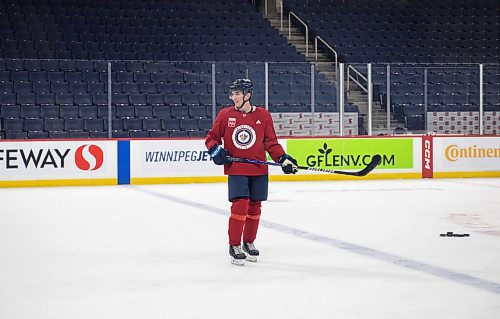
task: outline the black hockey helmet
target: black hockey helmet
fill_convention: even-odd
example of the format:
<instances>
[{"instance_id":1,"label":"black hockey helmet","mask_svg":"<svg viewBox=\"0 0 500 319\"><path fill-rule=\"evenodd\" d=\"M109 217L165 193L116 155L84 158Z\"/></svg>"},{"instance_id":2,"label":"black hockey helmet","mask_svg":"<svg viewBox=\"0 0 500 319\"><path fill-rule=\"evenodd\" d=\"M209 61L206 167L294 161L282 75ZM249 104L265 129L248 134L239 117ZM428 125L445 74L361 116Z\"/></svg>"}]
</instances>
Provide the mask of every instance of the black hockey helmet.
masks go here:
<instances>
[{"instance_id":1,"label":"black hockey helmet","mask_svg":"<svg viewBox=\"0 0 500 319\"><path fill-rule=\"evenodd\" d=\"M253 91L253 85L250 79L242 78L242 79L238 79L233 82L230 86L230 93L234 91L240 91L245 95L248 93L252 93Z\"/></svg>"}]
</instances>

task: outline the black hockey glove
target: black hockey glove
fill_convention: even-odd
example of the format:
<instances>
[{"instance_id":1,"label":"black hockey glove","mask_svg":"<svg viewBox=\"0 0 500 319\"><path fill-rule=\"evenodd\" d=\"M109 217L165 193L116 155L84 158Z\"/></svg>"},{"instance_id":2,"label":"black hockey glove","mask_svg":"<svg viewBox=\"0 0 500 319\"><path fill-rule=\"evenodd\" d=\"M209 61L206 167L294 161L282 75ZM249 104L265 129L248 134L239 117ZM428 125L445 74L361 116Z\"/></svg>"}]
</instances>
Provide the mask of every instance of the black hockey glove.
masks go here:
<instances>
[{"instance_id":1,"label":"black hockey glove","mask_svg":"<svg viewBox=\"0 0 500 319\"><path fill-rule=\"evenodd\" d=\"M209 149L209 152L210 156L216 165L231 164L231 161L228 160L227 157L229 154L229 152L221 146L219 145L214 145L213 147Z\"/></svg>"},{"instance_id":2,"label":"black hockey glove","mask_svg":"<svg viewBox=\"0 0 500 319\"><path fill-rule=\"evenodd\" d=\"M296 174L298 171L297 165L298 166L297 162L294 158L287 154L283 154L279 159L279 163L283 164L282 169L285 174Z\"/></svg>"}]
</instances>

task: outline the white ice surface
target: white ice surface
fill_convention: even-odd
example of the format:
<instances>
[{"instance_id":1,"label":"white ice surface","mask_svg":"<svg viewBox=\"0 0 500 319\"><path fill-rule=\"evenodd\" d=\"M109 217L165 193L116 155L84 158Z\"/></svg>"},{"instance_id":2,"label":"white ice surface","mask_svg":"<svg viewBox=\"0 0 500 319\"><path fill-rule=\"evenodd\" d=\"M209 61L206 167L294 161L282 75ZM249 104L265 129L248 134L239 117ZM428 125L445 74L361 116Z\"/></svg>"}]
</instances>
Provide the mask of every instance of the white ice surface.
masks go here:
<instances>
[{"instance_id":1,"label":"white ice surface","mask_svg":"<svg viewBox=\"0 0 500 319\"><path fill-rule=\"evenodd\" d=\"M256 245L261 251L260 261L240 267L230 264L227 249L227 184L169 185L0 189L0 319L181 318L384 318L500 318L500 179L437 179L431 180L301 182L271 182L269 200L263 204L262 220ZM448 231L471 234L464 238L439 237Z\"/></svg>"}]
</instances>

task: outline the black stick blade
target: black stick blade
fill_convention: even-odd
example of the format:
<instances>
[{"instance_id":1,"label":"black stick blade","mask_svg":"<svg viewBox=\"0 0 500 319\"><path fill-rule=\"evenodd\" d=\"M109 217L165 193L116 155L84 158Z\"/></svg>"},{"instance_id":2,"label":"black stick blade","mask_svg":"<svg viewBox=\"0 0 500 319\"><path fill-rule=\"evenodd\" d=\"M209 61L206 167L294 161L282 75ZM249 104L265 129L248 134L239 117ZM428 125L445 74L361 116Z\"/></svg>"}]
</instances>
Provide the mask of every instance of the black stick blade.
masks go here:
<instances>
[{"instance_id":1,"label":"black stick blade","mask_svg":"<svg viewBox=\"0 0 500 319\"><path fill-rule=\"evenodd\" d=\"M378 154L377 154L373 156L371 162L362 170L358 172L357 172L356 176L365 176L372 171L375 167L379 165L381 161L381 156Z\"/></svg>"},{"instance_id":2,"label":"black stick blade","mask_svg":"<svg viewBox=\"0 0 500 319\"><path fill-rule=\"evenodd\" d=\"M372 158L371 162L363 169L359 171L355 172L338 171L334 171L334 173L339 174L345 175L358 176L360 177L365 176L372 171L375 167L379 165L381 161L381 156L377 154L372 157Z\"/></svg>"}]
</instances>

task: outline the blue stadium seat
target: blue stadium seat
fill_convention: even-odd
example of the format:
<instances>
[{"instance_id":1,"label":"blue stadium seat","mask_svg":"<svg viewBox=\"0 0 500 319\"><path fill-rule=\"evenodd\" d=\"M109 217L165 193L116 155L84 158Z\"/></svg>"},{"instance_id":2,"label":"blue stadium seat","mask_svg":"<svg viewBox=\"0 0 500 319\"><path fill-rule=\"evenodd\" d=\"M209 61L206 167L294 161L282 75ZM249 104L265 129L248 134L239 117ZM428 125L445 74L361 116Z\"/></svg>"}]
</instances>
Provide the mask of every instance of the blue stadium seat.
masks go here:
<instances>
[{"instance_id":1,"label":"blue stadium seat","mask_svg":"<svg viewBox=\"0 0 500 319\"><path fill-rule=\"evenodd\" d=\"M147 94L147 103L148 105L157 106L161 106L165 104L164 97L164 95L162 94Z\"/></svg>"},{"instance_id":2,"label":"blue stadium seat","mask_svg":"<svg viewBox=\"0 0 500 319\"><path fill-rule=\"evenodd\" d=\"M20 108L21 117L26 118L39 118L40 116L40 106L30 105L21 105Z\"/></svg>"},{"instance_id":3,"label":"blue stadium seat","mask_svg":"<svg viewBox=\"0 0 500 319\"><path fill-rule=\"evenodd\" d=\"M134 118L135 116L135 108L132 106L117 106L116 109L116 117L121 118Z\"/></svg>"},{"instance_id":4,"label":"blue stadium seat","mask_svg":"<svg viewBox=\"0 0 500 319\"><path fill-rule=\"evenodd\" d=\"M165 94L164 96L166 105L175 106L179 106L183 104L182 100L182 96L179 94Z\"/></svg>"},{"instance_id":5,"label":"blue stadium seat","mask_svg":"<svg viewBox=\"0 0 500 319\"><path fill-rule=\"evenodd\" d=\"M131 138L149 138L149 132L140 130L136 130L134 131L130 131L129 134Z\"/></svg>"},{"instance_id":6,"label":"blue stadium seat","mask_svg":"<svg viewBox=\"0 0 500 319\"><path fill-rule=\"evenodd\" d=\"M65 75L63 71L54 71L52 72L48 72L47 75L47 81L52 82L64 82L65 80Z\"/></svg>"},{"instance_id":7,"label":"blue stadium seat","mask_svg":"<svg viewBox=\"0 0 500 319\"><path fill-rule=\"evenodd\" d=\"M72 138L78 139L89 138L89 132L81 131L76 131L70 130L69 133L69 137Z\"/></svg>"},{"instance_id":8,"label":"blue stadium seat","mask_svg":"<svg viewBox=\"0 0 500 319\"><path fill-rule=\"evenodd\" d=\"M20 59L7 59L6 62L6 67L8 70L19 71L23 71L24 69L24 61Z\"/></svg>"},{"instance_id":9,"label":"blue stadium seat","mask_svg":"<svg viewBox=\"0 0 500 319\"><path fill-rule=\"evenodd\" d=\"M99 118L108 119L109 117L109 109L107 105L98 105L97 108L98 112L98 116ZM112 116L114 116L116 112L116 106L111 106L111 112Z\"/></svg>"},{"instance_id":10,"label":"blue stadium seat","mask_svg":"<svg viewBox=\"0 0 500 319\"><path fill-rule=\"evenodd\" d=\"M114 130L112 133L112 137L115 138L128 138L130 137L129 132L121 131Z\"/></svg>"},{"instance_id":11,"label":"blue stadium seat","mask_svg":"<svg viewBox=\"0 0 500 319\"><path fill-rule=\"evenodd\" d=\"M147 83L151 82L151 80L150 73L140 72L135 72L134 75L134 81L138 83Z\"/></svg>"},{"instance_id":12,"label":"blue stadium seat","mask_svg":"<svg viewBox=\"0 0 500 319\"><path fill-rule=\"evenodd\" d=\"M140 91L139 83L127 82L122 84L118 83L118 85L121 85L123 93L134 94L138 94ZM113 88L113 92L119 92L118 90L114 89ZM114 82L113 84L115 84Z\"/></svg>"},{"instance_id":13,"label":"blue stadium seat","mask_svg":"<svg viewBox=\"0 0 500 319\"><path fill-rule=\"evenodd\" d=\"M104 131L89 131L89 137L93 139L101 139L108 138L108 132Z\"/></svg>"},{"instance_id":14,"label":"blue stadium seat","mask_svg":"<svg viewBox=\"0 0 500 319\"><path fill-rule=\"evenodd\" d=\"M142 130L142 124L141 119L137 118L126 118L124 119L123 120L123 129L126 131L130 131L134 130L137 131Z\"/></svg>"},{"instance_id":15,"label":"blue stadium seat","mask_svg":"<svg viewBox=\"0 0 500 319\"><path fill-rule=\"evenodd\" d=\"M95 119L98 117L98 113L97 106L93 105L80 105L79 107L78 105L79 113L79 117L85 119Z\"/></svg>"},{"instance_id":16,"label":"blue stadium seat","mask_svg":"<svg viewBox=\"0 0 500 319\"><path fill-rule=\"evenodd\" d=\"M153 109L153 115L155 118L166 119L170 119L171 117L171 115L170 106L154 106Z\"/></svg>"},{"instance_id":17,"label":"blue stadium seat","mask_svg":"<svg viewBox=\"0 0 500 319\"><path fill-rule=\"evenodd\" d=\"M91 83L87 83L88 91L88 92L92 94L97 93L103 93L107 91L104 83L97 82L93 82Z\"/></svg>"},{"instance_id":18,"label":"blue stadium seat","mask_svg":"<svg viewBox=\"0 0 500 319\"><path fill-rule=\"evenodd\" d=\"M16 99L17 101L17 97L16 93L3 93L1 94L0 95L0 105L4 106L7 105L15 105L17 104Z\"/></svg>"},{"instance_id":19,"label":"blue stadium seat","mask_svg":"<svg viewBox=\"0 0 500 319\"><path fill-rule=\"evenodd\" d=\"M129 104L129 97L127 94L115 93L112 96L112 104L118 106L128 106Z\"/></svg>"},{"instance_id":20,"label":"blue stadium seat","mask_svg":"<svg viewBox=\"0 0 500 319\"><path fill-rule=\"evenodd\" d=\"M189 135L188 131L170 131L170 137L173 138L184 138L189 137Z\"/></svg>"},{"instance_id":21,"label":"blue stadium seat","mask_svg":"<svg viewBox=\"0 0 500 319\"><path fill-rule=\"evenodd\" d=\"M88 119L84 119L83 124L85 132L86 131L97 131L99 132L104 130L104 122L102 119L92 118L86 118Z\"/></svg>"},{"instance_id":22,"label":"blue stadium seat","mask_svg":"<svg viewBox=\"0 0 500 319\"><path fill-rule=\"evenodd\" d=\"M4 81L0 82L0 93L11 93L15 91L13 91L14 85L13 87L13 82L7 81Z\"/></svg>"},{"instance_id":23,"label":"blue stadium seat","mask_svg":"<svg viewBox=\"0 0 500 319\"><path fill-rule=\"evenodd\" d=\"M104 83L99 83L100 81L100 73L98 72L91 71L87 71L82 73L82 80L85 82L89 83L90 86L90 83L97 83L102 84Z\"/></svg>"},{"instance_id":24,"label":"blue stadium seat","mask_svg":"<svg viewBox=\"0 0 500 319\"><path fill-rule=\"evenodd\" d=\"M163 119L162 122L163 129L166 130L171 131L176 130L180 130L180 123L179 119Z\"/></svg>"},{"instance_id":25,"label":"blue stadium seat","mask_svg":"<svg viewBox=\"0 0 500 319\"><path fill-rule=\"evenodd\" d=\"M152 138L166 138L170 137L170 135L168 131L149 131L149 136Z\"/></svg>"},{"instance_id":26,"label":"blue stadium seat","mask_svg":"<svg viewBox=\"0 0 500 319\"><path fill-rule=\"evenodd\" d=\"M0 108L0 113L1 117L6 118L16 118L20 117L20 106L18 105L1 105Z\"/></svg>"},{"instance_id":27,"label":"blue stadium seat","mask_svg":"<svg viewBox=\"0 0 500 319\"><path fill-rule=\"evenodd\" d=\"M148 118L142 120L142 126L143 130L148 131L161 131L162 129L162 123L161 119Z\"/></svg>"},{"instance_id":28,"label":"blue stadium seat","mask_svg":"<svg viewBox=\"0 0 500 319\"><path fill-rule=\"evenodd\" d=\"M200 130L206 131L212 128L212 119L210 118L199 118L198 121L198 126Z\"/></svg>"},{"instance_id":29,"label":"blue stadium seat","mask_svg":"<svg viewBox=\"0 0 500 319\"><path fill-rule=\"evenodd\" d=\"M64 71L65 77L65 81L70 82L80 82L83 80L82 73L83 72L77 71L66 71L65 73Z\"/></svg>"},{"instance_id":30,"label":"blue stadium seat","mask_svg":"<svg viewBox=\"0 0 500 319\"><path fill-rule=\"evenodd\" d=\"M187 93L186 94L182 94L182 103L189 106L200 105L199 99L197 94Z\"/></svg>"},{"instance_id":31,"label":"blue stadium seat","mask_svg":"<svg viewBox=\"0 0 500 319\"><path fill-rule=\"evenodd\" d=\"M206 106L194 105L190 105L189 107L188 105L189 115L190 117L195 118L206 118L207 116L207 110Z\"/></svg>"},{"instance_id":32,"label":"blue stadium seat","mask_svg":"<svg viewBox=\"0 0 500 319\"><path fill-rule=\"evenodd\" d=\"M29 80L33 82L45 82L47 79L47 72L45 71L33 71L29 72ZM28 61L30 61L29 59Z\"/></svg>"},{"instance_id":33,"label":"blue stadium seat","mask_svg":"<svg viewBox=\"0 0 500 319\"><path fill-rule=\"evenodd\" d=\"M62 131L48 131L49 137L49 138L56 139L68 139L69 137L69 132L60 130Z\"/></svg>"},{"instance_id":34,"label":"blue stadium seat","mask_svg":"<svg viewBox=\"0 0 500 319\"><path fill-rule=\"evenodd\" d=\"M10 71L6 70L0 70L0 81L9 81L11 80Z\"/></svg>"},{"instance_id":35,"label":"blue stadium seat","mask_svg":"<svg viewBox=\"0 0 500 319\"><path fill-rule=\"evenodd\" d=\"M54 93L36 93L35 101L37 105L46 106L51 106L55 105L55 100Z\"/></svg>"},{"instance_id":36,"label":"blue stadium seat","mask_svg":"<svg viewBox=\"0 0 500 319\"><path fill-rule=\"evenodd\" d=\"M51 82L51 92L56 93L69 93L70 91L69 87L69 83L65 82L53 82L55 81Z\"/></svg>"},{"instance_id":37,"label":"blue stadium seat","mask_svg":"<svg viewBox=\"0 0 500 319\"><path fill-rule=\"evenodd\" d=\"M102 93L96 92L92 94L93 104L99 106L107 106L108 104L108 96L106 93Z\"/></svg>"},{"instance_id":38,"label":"blue stadium seat","mask_svg":"<svg viewBox=\"0 0 500 319\"><path fill-rule=\"evenodd\" d=\"M83 131L84 127L83 123L83 119L75 118L67 118L65 119L64 120L64 128L66 131L70 131L70 137L74 137L72 136L71 135L71 131Z\"/></svg>"},{"instance_id":39,"label":"blue stadium seat","mask_svg":"<svg viewBox=\"0 0 500 319\"><path fill-rule=\"evenodd\" d=\"M188 136L194 138L205 138L207 134L207 132L203 131L188 131Z\"/></svg>"},{"instance_id":40,"label":"blue stadium seat","mask_svg":"<svg viewBox=\"0 0 500 319\"><path fill-rule=\"evenodd\" d=\"M63 60L59 61L59 69L62 71L77 71L77 68L77 61L71 60ZM78 70L79 71L85 71L87 70L83 70Z\"/></svg>"},{"instance_id":41,"label":"blue stadium seat","mask_svg":"<svg viewBox=\"0 0 500 319\"><path fill-rule=\"evenodd\" d=\"M46 118L44 121L44 130L47 131L63 131L64 129L64 120L59 118Z\"/></svg>"},{"instance_id":42,"label":"blue stadium seat","mask_svg":"<svg viewBox=\"0 0 500 319\"><path fill-rule=\"evenodd\" d=\"M12 131L6 130L5 133L5 139L27 139L27 132L21 131Z\"/></svg>"},{"instance_id":43,"label":"blue stadium seat","mask_svg":"<svg viewBox=\"0 0 500 319\"><path fill-rule=\"evenodd\" d=\"M28 81L29 81L29 72L27 71L11 71L10 74L10 80L15 82Z\"/></svg>"},{"instance_id":44,"label":"blue stadium seat","mask_svg":"<svg viewBox=\"0 0 500 319\"><path fill-rule=\"evenodd\" d=\"M178 106L172 106L170 110L171 110L171 116L175 118L188 118L189 116L189 110L188 106L180 105Z\"/></svg>"},{"instance_id":45,"label":"blue stadium seat","mask_svg":"<svg viewBox=\"0 0 500 319\"><path fill-rule=\"evenodd\" d=\"M78 118L79 114L79 110L78 106L74 105L64 105L66 106L61 106L59 109L59 113L61 118L66 118L64 119L71 118Z\"/></svg>"},{"instance_id":46,"label":"blue stadium seat","mask_svg":"<svg viewBox=\"0 0 500 319\"><path fill-rule=\"evenodd\" d=\"M156 94L157 92L157 87L155 83L141 83L139 88L139 92L145 94Z\"/></svg>"},{"instance_id":47,"label":"blue stadium seat","mask_svg":"<svg viewBox=\"0 0 500 319\"><path fill-rule=\"evenodd\" d=\"M63 106L70 106L75 105L74 100L73 94L69 93L57 93L59 94L55 94L55 101L56 105Z\"/></svg>"},{"instance_id":48,"label":"blue stadium seat","mask_svg":"<svg viewBox=\"0 0 500 319\"><path fill-rule=\"evenodd\" d=\"M35 118L26 118L24 121L24 130L27 131L43 131L44 129L44 121L43 119Z\"/></svg>"},{"instance_id":49,"label":"blue stadium seat","mask_svg":"<svg viewBox=\"0 0 500 319\"><path fill-rule=\"evenodd\" d=\"M147 105L147 102L146 95L142 94L131 94L129 95L130 103L131 105L138 106L143 106Z\"/></svg>"},{"instance_id":50,"label":"blue stadium seat","mask_svg":"<svg viewBox=\"0 0 500 319\"><path fill-rule=\"evenodd\" d=\"M88 93L88 87L86 82L71 82L69 83L70 91L71 93L76 94L84 94Z\"/></svg>"},{"instance_id":51,"label":"blue stadium seat","mask_svg":"<svg viewBox=\"0 0 500 319\"><path fill-rule=\"evenodd\" d=\"M151 81L157 83L167 83L168 81L168 73L152 73L151 76Z\"/></svg>"},{"instance_id":52,"label":"blue stadium seat","mask_svg":"<svg viewBox=\"0 0 500 319\"><path fill-rule=\"evenodd\" d=\"M175 93L174 92L173 83L157 83L157 87L158 93L169 94Z\"/></svg>"},{"instance_id":53,"label":"blue stadium seat","mask_svg":"<svg viewBox=\"0 0 500 319\"><path fill-rule=\"evenodd\" d=\"M152 118L153 116L153 107L151 106L135 106L135 116L139 118Z\"/></svg>"},{"instance_id":54,"label":"blue stadium seat","mask_svg":"<svg viewBox=\"0 0 500 319\"><path fill-rule=\"evenodd\" d=\"M88 106L93 105L92 98L91 94L83 93L81 94L74 94L74 101L76 105L83 106Z\"/></svg>"},{"instance_id":55,"label":"blue stadium seat","mask_svg":"<svg viewBox=\"0 0 500 319\"><path fill-rule=\"evenodd\" d=\"M28 131L28 139L47 139L48 137L48 132L42 131Z\"/></svg>"},{"instance_id":56,"label":"blue stadium seat","mask_svg":"<svg viewBox=\"0 0 500 319\"><path fill-rule=\"evenodd\" d=\"M18 93L17 96L17 104L22 105L34 105L36 104L35 95L34 93Z\"/></svg>"},{"instance_id":57,"label":"blue stadium seat","mask_svg":"<svg viewBox=\"0 0 500 319\"><path fill-rule=\"evenodd\" d=\"M4 119L3 120L2 127L5 132L19 131L23 131L24 127L24 123L23 119L19 118L15 118L9 119L11 118L6 118Z\"/></svg>"},{"instance_id":58,"label":"blue stadium seat","mask_svg":"<svg viewBox=\"0 0 500 319\"><path fill-rule=\"evenodd\" d=\"M125 72L120 72L116 73L116 78L118 82L126 82L130 83L134 82L133 75L133 73L131 72L123 71Z\"/></svg>"},{"instance_id":59,"label":"blue stadium seat","mask_svg":"<svg viewBox=\"0 0 500 319\"><path fill-rule=\"evenodd\" d=\"M76 70L84 72L84 73L89 72L93 72L94 70L94 66L92 61L86 60L78 60L80 61L76 61ZM59 70L59 65L58 68Z\"/></svg>"},{"instance_id":60,"label":"blue stadium seat","mask_svg":"<svg viewBox=\"0 0 500 319\"><path fill-rule=\"evenodd\" d=\"M43 118L58 118L59 116L59 106L53 105L54 104L50 105L41 105L40 110L40 116Z\"/></svg>"}]
</instances>

